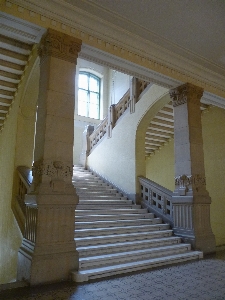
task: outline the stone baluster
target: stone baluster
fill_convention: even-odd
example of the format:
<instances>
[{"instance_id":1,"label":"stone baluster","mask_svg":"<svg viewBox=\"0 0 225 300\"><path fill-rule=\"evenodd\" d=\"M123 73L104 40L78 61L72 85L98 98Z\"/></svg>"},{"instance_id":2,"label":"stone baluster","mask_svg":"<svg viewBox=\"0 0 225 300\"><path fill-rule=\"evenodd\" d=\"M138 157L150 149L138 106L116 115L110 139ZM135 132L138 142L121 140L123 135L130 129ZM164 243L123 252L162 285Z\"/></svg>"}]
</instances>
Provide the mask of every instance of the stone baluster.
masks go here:
<instances>
[{"instance_id":1,"label":"stone baluster","mask_svg":"<svg viewBox=\"0 0 225 300\"><path fill-rule=\"evenodd\" d=\"M94 130L94 126L90 125L87 125L83 133L82 146L82 150L80 156L80 162L82 166L84 166L85 169L87 169L87 158L89 154L91 149L90 140L90 136L93 132Z\"/></svg>"},{"instance_id":2,"label":"stone baluster","mask_svg":"<svg viewBox=\"0 0 225 300\"><path fill-rule=\"evenodd\" d=\"M134 77L133 76L130 82L130 96L129 101L130 113L134 113L135 111L135 105L137 101L138 95L138 79Z\"/></svg>"},{"instance_id":3,"label":"stone baluster","mask_svg":"<svg viewBox=\"0 0 225 300\"><path fill-rule=\"evenodd\" d=\"M39 51L40 57L40 80L34 155L33 174L33 181L29 191L25 198L25 203L36 203L37 207L37 213L35 225L35 241L31 241L24 237L18 255L18 280L26 279L32 285L56 281L68 280L70 276L70 271L78 269L78 254L74 240L75 218L75 209L78 202L78 197L72 183L73 167L73 145L77 143L74 140L74 122L75 76L77 57L81 47L81 41L68 35L49 29L44 37L43 37Z\"/></svg>"},{"instance_id":4,"label":"stone baluster","mask_svg":"<svg viewBox=\"0 0 225 300\"><path fill-rule=\"evenodd\" d=\"M202 132L201 118L200 101L203 93L203 89L188 83L171 90L170 95L172 99L174 110L174 135L175 157L175 189L172 198L173 208L174 230L175 234L182 236L184 241L190 242L193 248L201 250L205 253L215 252L215 238L212 232L210 222L210 207L211 199L206 189Z\"/></svg>"},{"instance_id":5,"label":"stone baluster","mask_svg":"<svg viewBox=\"0 0 225 300\"><path fill-rule=\"evenodd\" d=\"M115 104L112 104L109 108L108 112L108 116L107 131L107 137L110 138L112 137L112 129L114 128L116 120L116 115Z\"/></svg>"}]
</instances>

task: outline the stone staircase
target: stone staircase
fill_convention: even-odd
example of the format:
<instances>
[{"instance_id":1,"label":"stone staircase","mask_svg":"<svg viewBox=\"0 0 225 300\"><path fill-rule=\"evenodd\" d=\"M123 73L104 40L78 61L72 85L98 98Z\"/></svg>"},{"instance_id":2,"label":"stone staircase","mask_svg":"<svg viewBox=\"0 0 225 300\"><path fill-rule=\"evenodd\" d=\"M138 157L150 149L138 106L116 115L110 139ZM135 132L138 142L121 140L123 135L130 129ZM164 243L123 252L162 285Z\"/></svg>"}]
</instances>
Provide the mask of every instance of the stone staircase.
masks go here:
<instances>
[{"instance_id":1,"label":"stone staircase","mask_svg":"<svg viewBox=\"0 0 225 300\"><path fill-rule=\"evenodd\" d=\"M160 218L155 218L153 214L142 208L138 205L134 205L131 200L128 200L119 193L111 186L101 180L90 172L79 166L75 166L73 181L79 196L79 204L77 204L75 226L76 224L75 238L77 249L79 253L79 268L78 272L72 272L72 277L74 281L79 282L87 281L91 279L99 278L162 266L202 258L202 252L196 251L190 251L190 245L182 243L179 237L173 236L173 232L168 224L163 224Z\"/></svg>"}]
</instances>

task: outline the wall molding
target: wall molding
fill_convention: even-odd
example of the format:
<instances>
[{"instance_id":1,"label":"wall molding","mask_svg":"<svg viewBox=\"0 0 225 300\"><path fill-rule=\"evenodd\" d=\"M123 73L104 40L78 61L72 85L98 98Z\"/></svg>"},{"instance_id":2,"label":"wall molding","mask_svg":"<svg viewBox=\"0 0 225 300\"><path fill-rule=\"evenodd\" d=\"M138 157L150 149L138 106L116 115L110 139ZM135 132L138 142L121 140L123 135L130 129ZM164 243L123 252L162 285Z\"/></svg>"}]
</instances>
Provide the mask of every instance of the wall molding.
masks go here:
<instances>
[{"instance_id":1,"label":"wall molding","mask_svg":"<svg viewBox=\"0 0 225 300\"><path fill-rule=\"evenodd\" d=\"M105 52L109 53L150 70L157 74L161 74L177 82L189 82L201 87L209 93L225 98L225 88L224 84L225 80L224 69L211 63L195 55L195 59L190 60L178 55L174 52L157 45L148 39L130 33L129 31L97 17L62 0L43 0L39 1L31 0L14 0L13 4L7 0L4 8L6 12L17 16L21 14L21 18L29 20L33 20L33 22L46 28L53 28L81 39L85 44ZM194 54L189 54L192 59ZM107 36L105 29L107 26ZM221 72L217 71L221 68Z\"/></svg>"}]
</instances>

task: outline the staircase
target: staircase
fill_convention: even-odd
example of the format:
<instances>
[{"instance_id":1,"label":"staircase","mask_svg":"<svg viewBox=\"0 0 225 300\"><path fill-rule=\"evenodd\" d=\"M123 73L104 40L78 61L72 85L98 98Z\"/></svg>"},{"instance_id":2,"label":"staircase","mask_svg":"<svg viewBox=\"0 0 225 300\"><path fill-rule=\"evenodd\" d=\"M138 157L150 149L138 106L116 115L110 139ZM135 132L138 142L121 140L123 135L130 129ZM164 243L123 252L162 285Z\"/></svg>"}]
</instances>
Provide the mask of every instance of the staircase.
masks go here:
<instances>
[{"instance_id":1,"label":"staircase","mask_svg":"<svg viewBox=\"0 0 225 300\"><path fill-rule=\"evenodd\" d=\"M91 279L99 278L162 266L202 258L202 252L194 251L190 251L190 245L182 243L179 237L173 236L173 232L170 228L168 224L163 224L160 218L155 218L152 213L148 213L147 209L142 209L139 205L135 205L124 197L113 188L90 172L79 166L74 166L74 173L73 182L79 196L79 203L76 210L75 231L75 238L77 249L79 253L79 270L71 273L74 281L79 282L87 281Z\"/></svg>"}]
</instances>

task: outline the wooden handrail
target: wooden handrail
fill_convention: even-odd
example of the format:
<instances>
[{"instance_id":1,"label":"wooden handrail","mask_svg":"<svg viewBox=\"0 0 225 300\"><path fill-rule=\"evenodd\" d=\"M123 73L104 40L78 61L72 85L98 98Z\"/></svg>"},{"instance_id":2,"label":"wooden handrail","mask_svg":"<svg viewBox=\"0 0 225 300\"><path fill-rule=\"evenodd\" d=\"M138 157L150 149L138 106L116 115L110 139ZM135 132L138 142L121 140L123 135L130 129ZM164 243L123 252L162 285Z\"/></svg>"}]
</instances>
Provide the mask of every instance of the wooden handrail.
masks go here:
<instances>
[{"instance_id":1,"label":"wooden handrail","mask_svg":"<svg viewBox=\"0 0 225 300\"><path fill-rule=\"evenodd\" d=\"M172 227L173 225L173 217L172 196L173 192L160 185L153 181L142 176L139 176L140 187L141 193L141 204L146 208L147 208L156 215L161 218L164 222L169 223Z\"/></svg>"}]
</instances>

